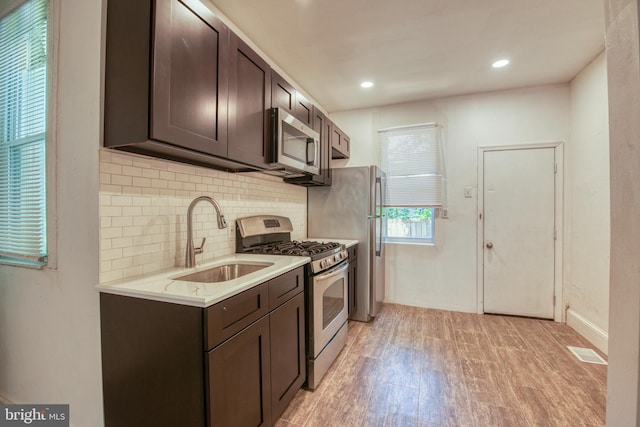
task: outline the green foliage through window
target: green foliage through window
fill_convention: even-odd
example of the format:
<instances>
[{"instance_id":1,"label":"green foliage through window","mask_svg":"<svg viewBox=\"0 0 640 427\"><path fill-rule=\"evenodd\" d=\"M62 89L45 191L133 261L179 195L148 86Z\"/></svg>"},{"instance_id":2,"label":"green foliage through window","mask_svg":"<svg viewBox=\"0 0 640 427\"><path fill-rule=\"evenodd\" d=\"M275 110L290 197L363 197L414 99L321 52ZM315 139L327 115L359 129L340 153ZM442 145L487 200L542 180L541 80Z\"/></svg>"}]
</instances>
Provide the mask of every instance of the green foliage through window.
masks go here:
<instances>
[{"instance_id":1,"label":"green foliage through window","mask_svg":"<svg viewBox=\"0 0 640 427\"><path fill-rule=\"evenodd\" d=\"M432 217L432 208L387 208L387 217L391 219L401 219L405 221L429 221Z\"/></svg>"},{"instance_id":2,"label":"green foliage through window","mask_svg":"<svg viewBox=\"0 0 640 427\"><path fill-rule=\"evenodd\" d=\"M411 208L389 207L385 209L387 228L387 241L394 242L434 243L434 212L433 208Z\"/></svg>"}]
</instances>

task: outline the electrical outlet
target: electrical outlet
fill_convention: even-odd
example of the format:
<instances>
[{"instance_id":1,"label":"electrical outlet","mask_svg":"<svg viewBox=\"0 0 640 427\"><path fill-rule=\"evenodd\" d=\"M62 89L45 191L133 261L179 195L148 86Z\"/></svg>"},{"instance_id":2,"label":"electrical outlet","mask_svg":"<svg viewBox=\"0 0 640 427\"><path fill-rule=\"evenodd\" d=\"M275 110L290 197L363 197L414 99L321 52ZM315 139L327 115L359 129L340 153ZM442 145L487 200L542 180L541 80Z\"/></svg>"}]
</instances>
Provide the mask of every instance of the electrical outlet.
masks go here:
<instances>
[{"instance_id":1,"label":"electrical outlet","mask_svg":"<svg viewBox=\"0 0 640 427\"><path fill-rule=\"evenodd\" d=\"M441 208L440 213L441 218L446 219L448 219L448 209L446 208Z\"/></svg>"}]
</instances>

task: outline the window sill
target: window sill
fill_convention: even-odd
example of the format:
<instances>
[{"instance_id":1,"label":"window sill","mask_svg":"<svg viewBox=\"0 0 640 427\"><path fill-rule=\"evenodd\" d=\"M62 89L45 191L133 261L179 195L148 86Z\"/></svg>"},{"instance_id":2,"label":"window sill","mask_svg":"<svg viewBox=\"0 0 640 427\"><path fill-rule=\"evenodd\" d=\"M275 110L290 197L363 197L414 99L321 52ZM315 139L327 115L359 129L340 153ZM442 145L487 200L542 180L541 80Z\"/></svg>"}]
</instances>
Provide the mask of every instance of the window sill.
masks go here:
<instances>
[{"instance_id":1,"label":"window sill","mask_svg":"<svg viewBox=\"0 0 640 427\"><path fill-rule=\"evenodd\" d=\"M33 269L41 270L45 268L46 264L31 261L21 260L3 257L0 256L0 265L6 265L15 267L19 267Z\"/></svg>"},{"instance_id":2,"label":"window sill","mask_svg":"<svg viewBox=\"0 0 640 427\"><path fill-rule=\"evenodd\" d=\"M398 245L419 246L429 246L434 247L436 243L432 242L411 241L390 241L386 240L384 244Z\"/></svg>"}]
</instances>

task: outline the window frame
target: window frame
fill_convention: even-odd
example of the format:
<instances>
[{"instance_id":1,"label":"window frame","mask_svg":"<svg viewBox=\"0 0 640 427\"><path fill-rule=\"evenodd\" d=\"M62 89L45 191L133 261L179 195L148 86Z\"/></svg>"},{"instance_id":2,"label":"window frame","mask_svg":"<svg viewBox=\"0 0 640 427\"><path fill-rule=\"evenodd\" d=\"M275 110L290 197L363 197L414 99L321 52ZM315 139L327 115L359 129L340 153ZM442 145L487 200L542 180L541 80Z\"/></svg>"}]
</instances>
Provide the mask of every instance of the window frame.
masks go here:
<instances>
[{"instance_id":1,"label":"window frame","mask_svg":"<svg viewBox=\"0 0 640 427\"><path fill-rule=\"evenodd\" d=\"M384 151L380 134L390 131L401 131L413 128L434 128L436 132L436 140L439 145L441 170L442 176L442 195L441 204L417 204L409 206L392 205L388 204L384 205L385 215L384 227L385 231L385 242L393 244L406 244L432 246L436 246L436 219L442 215L444 209L446 213L446 194L447 190L446 181L446 171L444 153L444 144L442 138L442 125L436 122L418 124L402 126L397 126L384 129L378 130L379 137L380 163L384 164L385 160L383 155ZM431 209L431 238L417 237L399 237L389 236L389 219L386 213L387 209ZM426 176L437 176L427 172ZM387 189L387 195L389 190ZM384 172L389 173L389 171Z\"/></svg>"},{"instance_id":2,"label":"window frame","mask_svg":"<svg viewBox=\"0 0 640 427\"><path fill-rule=\"evenodd\" d=\"M57 253L57 170L56 165L57 143L57 82L60 18L60 0L46 0L48 9L47 24L47 67L46 106L47 110L46 117L45 142L45 177L46 189L45 193L46 215L46 242L47 262L43 264L32 263L10 258L0 258L0 265L4 265L38 270L49 269L57 269L58 258ZM5 16L30 0L15 0L7 3L0 11L0 18Z\"/></svg>"},{"instance_id":3,"label":"window frame","mask_svg":"<svg viewBox=\"0 0 640 427\"><path fill-rule=\"evenodd\" d=\"M388 206L384 208L385 214L385 229L386 233L385 240L386 243L403 244L409 244L426 245L431 246L435 245L436 213L439 209L432 207L407 207L407 209L431 209L431 238L411 237L405 237L389 236L389 231L388 224L389 218L385 211L388 209L399 209L405 207L394 207Z\"/></svg>"}]
</instances>

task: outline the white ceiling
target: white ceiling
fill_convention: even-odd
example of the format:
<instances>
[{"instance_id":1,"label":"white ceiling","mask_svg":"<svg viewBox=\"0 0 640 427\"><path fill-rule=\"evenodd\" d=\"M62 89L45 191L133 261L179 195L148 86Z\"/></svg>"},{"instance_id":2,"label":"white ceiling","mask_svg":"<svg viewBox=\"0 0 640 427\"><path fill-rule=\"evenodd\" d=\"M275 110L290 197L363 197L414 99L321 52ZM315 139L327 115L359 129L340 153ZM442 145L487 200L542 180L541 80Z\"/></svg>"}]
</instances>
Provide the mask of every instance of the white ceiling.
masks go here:
<instances>
[{"instance_id":1,"label":"white ceiling","mask_svg":"<svg viewBox=\"0 0 640 427\"><path fill-rule=\"evenodd\" d=\"M602 0L288 0L210 0L240 29L311 96L329 112L339 111L426 99L520 87L568 82L604 49L604 8ZM511 64L502 69L493 69L490 63L501 58L510 58ZM364 90L358 86L362 80L375 81L373 89Z\"/></svg>"}]
</instances>

